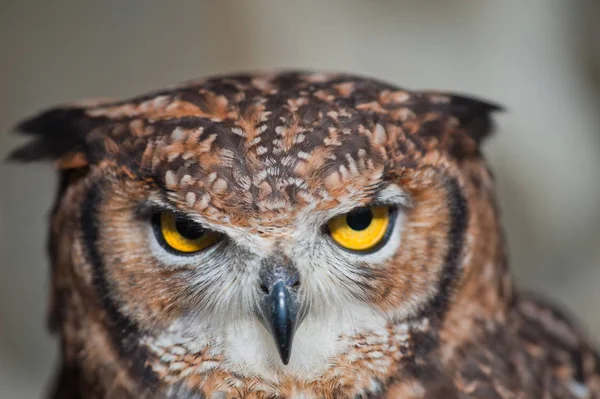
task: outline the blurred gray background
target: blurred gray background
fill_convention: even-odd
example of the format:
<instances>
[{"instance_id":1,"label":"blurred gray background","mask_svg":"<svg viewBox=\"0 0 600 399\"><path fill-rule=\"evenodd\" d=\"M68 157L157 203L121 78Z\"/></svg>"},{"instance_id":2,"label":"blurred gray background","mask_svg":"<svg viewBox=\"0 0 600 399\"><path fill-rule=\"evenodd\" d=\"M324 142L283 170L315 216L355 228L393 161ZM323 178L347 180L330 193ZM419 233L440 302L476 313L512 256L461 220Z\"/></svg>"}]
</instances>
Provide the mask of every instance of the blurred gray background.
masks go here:
<instances>
[{"instance_id":1,"label":"blurred gray background","mask_svg":"<svg viewBox=\"0 0 600 399\"><path fill-rule=\"evenodd\" d=\"M0 158L23 140L7 133L19 119L53 104L89 97L126 97L190 78L231 71L288 67L340 70L372 75L414 89L441 89L473 94L502 103L510 111L498 116L499 131L484 149L495 172L515 277L520 285L541 291L570 310L592 338L600 342L600 149L600 2L592 0L414 1L334 0L290 1L105 1L101 2L0 0ZM55 188L55 177L48 165L1 165L0 175L0 398L36 398L42 393L56 359L56 343L45 330L48 269L44 251L47 214Z\"/></svg>"}]
</instances>

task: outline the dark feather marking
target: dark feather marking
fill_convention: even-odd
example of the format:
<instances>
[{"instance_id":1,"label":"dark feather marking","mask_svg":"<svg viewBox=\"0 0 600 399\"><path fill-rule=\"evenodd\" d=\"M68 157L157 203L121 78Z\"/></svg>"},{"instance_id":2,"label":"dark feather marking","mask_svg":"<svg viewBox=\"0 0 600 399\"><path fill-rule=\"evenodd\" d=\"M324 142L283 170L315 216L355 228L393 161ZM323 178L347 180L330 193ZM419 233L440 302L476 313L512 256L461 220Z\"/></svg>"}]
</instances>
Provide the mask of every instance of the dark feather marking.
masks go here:
<instances>
[{"instance_id":1,"label":"dark feather marking","mask_svg":"<svg viewBox=\"0 0 600 399\"><path fill-rule=\"evenodd\" d=\"M147 352L138 345L140 334L134 322L121 313L111 296L110 286L105 276L104 265L97 244L99 238L98 229L98 222L96 215L101 199L101 186L97 183L89 187L87 196L82 204L80 221L83 234L83 241L89 260L93 267L93 282L109 321L108 329L112 336L122 360L128 364L131 371L140 377L146 387L153 388L158 382L158 377L146 363Z\"/></svg>"},{"instance_id":2,"label":"dark feather marking","mask_svg":"<svg viewBox=\"0 0 600 399\"><path fill-rule=\"evenodd\" d=\"M418 318L434 315L437 317L438 321L442 321L449 304L452 294L452 289L458 278L461 270L460 265L465 233L468 224L469 210L467 202L461 191L457 180L449 177L446 183L447 200L450 217L450 226L448 234L448 250L441 276L437 293L431 302L421 312Z\"/></svg>"},{"instance_id":3,"label":"dark feather marking","mask_svg":"<svg viewBox=\"0 0 600 399\"><path fill-rule=\"evenodd\" d=\"M449 247L437 297L434 300L433 305L438 311L445 312L450 297L453 284L458 278L458 274L460 271L460 264L464 241L464 236L468 223L469 211L467 202L456 179L450 178L447 183L448 206L451 219L450 229L448 235Z\"/></svg>"},{"instance_id":4,"label":"dark feather marking","mask_svg":"<svg viewBox=\"0 0 600 399\"><path fill-rule=\"evenodd\" d=\"M51 332L56 332L63 323L66 310L65 303L65 293L57 289L55 284L53 284L52 291L52 306L50 309L48 317L48 325ZM58 189L51 212L50 220L57 214L62 198L66 190L69 186L70 180L69 176L67 172L60 173L59 180ZM46 249L50 258L51 273L53 277L58 261L58 238L51 230L47 240Z\"/></svg>"}]
</instances>

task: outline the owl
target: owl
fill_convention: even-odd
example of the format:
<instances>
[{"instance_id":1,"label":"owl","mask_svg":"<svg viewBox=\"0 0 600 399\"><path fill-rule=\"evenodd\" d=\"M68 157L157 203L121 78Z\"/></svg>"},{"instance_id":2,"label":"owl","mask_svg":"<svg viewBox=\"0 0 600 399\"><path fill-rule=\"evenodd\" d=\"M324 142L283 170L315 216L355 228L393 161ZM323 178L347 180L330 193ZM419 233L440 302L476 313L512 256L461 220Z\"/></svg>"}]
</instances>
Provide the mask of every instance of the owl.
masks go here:
<instances>
[{"instance_id":1,"label":"owl","mask_svg":"<svg viewBox=\"0 0 600 399\"><path fill-rule=\"evenodd\" d=\"M61 361L50 396L54 398L328 398L600 398L600 357L562 313L538 298L515 290L508 267L492 176L482 156L481 145L493 129L491 115L501 107L474 98L432 91L410 91L378 80L347 74L288 71L222 76L188 82L128 100L79 103L53 108L20 124L17 129L32 140L11 154L16 161L52 160L61 179L51 215L48 247L51 261L50 329L60 337Z\"/></svg>"}]
</instances>

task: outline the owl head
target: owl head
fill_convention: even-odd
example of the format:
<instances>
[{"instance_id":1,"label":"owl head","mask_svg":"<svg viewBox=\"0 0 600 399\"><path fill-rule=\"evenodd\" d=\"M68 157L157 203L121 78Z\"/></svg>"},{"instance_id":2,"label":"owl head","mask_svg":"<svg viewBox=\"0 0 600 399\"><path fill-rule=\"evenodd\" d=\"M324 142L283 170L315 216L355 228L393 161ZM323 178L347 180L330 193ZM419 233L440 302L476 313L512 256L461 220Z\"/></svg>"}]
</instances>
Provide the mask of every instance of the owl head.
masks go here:
<instances>
[{"instance_id":1,"label":"owl head","mask_svg":"<svg viewBox=\"0 0 600 399\"><path fill-rule=\"evenodd\" d=\"M214 362L241 372L313 369L346 350L344 338L379 329L395 321L427 319L432 324L460 302L461 295L472 295L479 304L489 300L490 292L468 282L482 278L500 254L498 229L490 175L481 157L480 145L491 129L490 114L499 107L479 100L444 93L409 91L373 79L341 74L290 72L219 77L191 82L129 100L67 105L53 109L24 122L17 128L34 139L11 155L18 160L52 159L62 178L52 215L50 246L53 284L51 322L65 336L107 342L116 359L147 356L148 351L172 345L207 349ZM77 323L88 325L80 338L74 331ZM90 336L101 325L104 334Z\"/></svg>"}]
</instances>

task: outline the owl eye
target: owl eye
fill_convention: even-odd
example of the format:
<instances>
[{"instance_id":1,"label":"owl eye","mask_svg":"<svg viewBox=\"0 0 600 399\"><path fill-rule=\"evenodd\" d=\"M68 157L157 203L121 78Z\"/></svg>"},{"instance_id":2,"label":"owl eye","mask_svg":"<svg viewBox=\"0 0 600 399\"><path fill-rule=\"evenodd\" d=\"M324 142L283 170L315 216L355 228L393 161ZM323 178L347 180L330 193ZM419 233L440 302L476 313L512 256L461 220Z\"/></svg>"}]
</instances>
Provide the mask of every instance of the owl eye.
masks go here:
<instances>
[{"instance_id":1,"label":"owl eye","mask_svg":"<svg viewBox=\"0 0 600 399\"><path fill-rule=\"evenodd\" d=\"M330 220L327 225L328 231L332 239L343 248L355 251L366 251L375 249L378 246L382 245L389 236L393 224L392 221L395 210L384 206L374 206L358 208L346 214L338 216Z\"/></svg>"},{"instance_id":2,"label":"owl eye","mask_svg":"<svg viewBox=\"0 0 600 399\"><path fill-rule=\"evenodd\" d=\"M171 251L188 254L198 252L208 247L216 242L219 238L217 233L204 229L201 225L184 217L180 216L168 211L164 211L157 214L153 217L153 224L156 235L160 243Z\"/></svg>"}]
</instances>

